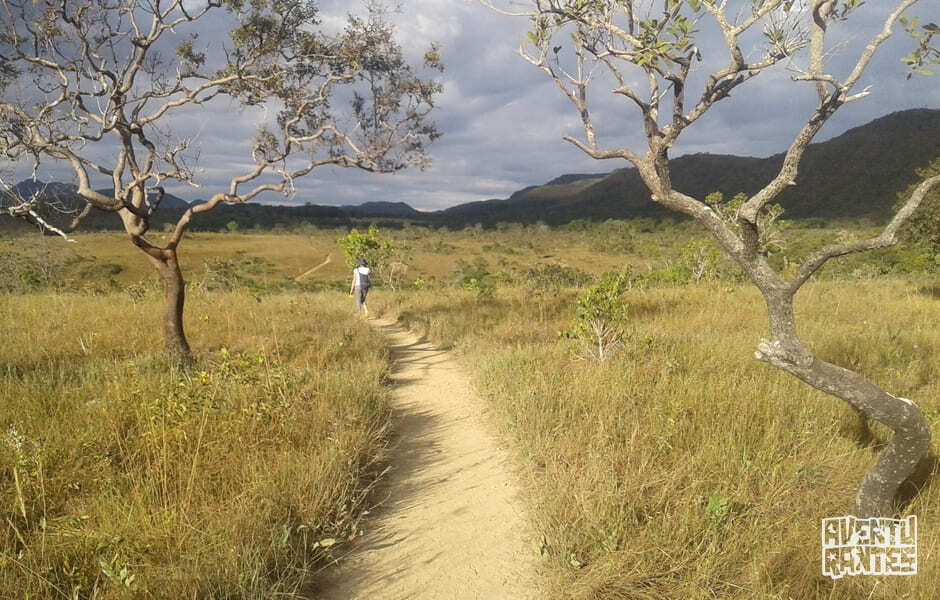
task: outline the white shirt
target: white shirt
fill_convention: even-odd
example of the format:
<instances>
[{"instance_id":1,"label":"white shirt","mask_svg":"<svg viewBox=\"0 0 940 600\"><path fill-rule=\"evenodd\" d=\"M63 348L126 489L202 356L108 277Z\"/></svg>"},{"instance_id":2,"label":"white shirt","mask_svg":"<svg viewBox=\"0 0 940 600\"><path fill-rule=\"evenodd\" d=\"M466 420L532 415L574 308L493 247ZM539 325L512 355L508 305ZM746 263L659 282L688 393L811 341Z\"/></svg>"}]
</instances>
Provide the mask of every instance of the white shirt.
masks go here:
<instances>
[{"instance_id":1,"label":"white shirt","mask_svg":"<svg viewBox=\"0 0 940 600\"><path fill-rule=\"evenodd\" d=\"M354 276L354 287L362 287L361 283L362 275L370 275L370 268L363 266L359 266L353 270Z\"/></svg>"}]
</instances>

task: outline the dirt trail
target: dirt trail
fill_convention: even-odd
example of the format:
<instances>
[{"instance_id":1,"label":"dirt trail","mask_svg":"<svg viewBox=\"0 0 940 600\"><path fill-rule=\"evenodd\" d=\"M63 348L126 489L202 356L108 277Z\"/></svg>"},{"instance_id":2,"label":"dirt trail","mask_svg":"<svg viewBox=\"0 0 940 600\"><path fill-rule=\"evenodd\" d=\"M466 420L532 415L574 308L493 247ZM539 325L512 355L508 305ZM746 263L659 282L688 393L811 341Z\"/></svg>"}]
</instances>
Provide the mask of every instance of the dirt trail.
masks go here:
<instances>
[{"instance_id":1,"label":"dirt trail","mask_svg":"<svg viewBox=\"0 0 940 600\"><path fill-rule=\"evenodd\" d=\"M533 587L535 558L517 491L509 475L503 449L498 448L485 417L487 408L472 390L468 380L450 353L435 348L391 323L376 321L375 325L389 338L393 362L393 421L395 432L389 459L391 469L376 496L382 504L363 523L364 534L326 580L318 597L324 600L410 600L535 599Z\"/></svg>"}]
</instances>

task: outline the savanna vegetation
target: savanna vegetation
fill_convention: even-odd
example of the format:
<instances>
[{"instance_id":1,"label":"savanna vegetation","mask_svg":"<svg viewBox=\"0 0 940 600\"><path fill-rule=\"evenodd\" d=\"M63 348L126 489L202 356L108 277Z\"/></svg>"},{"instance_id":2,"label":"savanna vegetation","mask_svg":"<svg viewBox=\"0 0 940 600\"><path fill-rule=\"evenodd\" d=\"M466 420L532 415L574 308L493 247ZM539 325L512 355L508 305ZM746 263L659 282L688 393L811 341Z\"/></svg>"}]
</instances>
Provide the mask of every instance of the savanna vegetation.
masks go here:
<instances>
[{"instance_id":1,"label":"savanna vegetation","mask_svg":"<svg viewBox=\"0 0 940 600\"><path fill-rule=\"evenodd\" d=\"M891 247L932 188L940 184L940 175L922 180L881 232L861 240L830 239L796 262L795 268L781 267L766 259L779 232L776 224L785 190L796 185L810 144L830 118L846 105L866 98L872 89L858 84L897 25L918 41L914 50L899 59L913 69L907 74L931 75L930 65L940 64L940 54L932 44L937 24L918 25L919 19L905 14L918 0L903 0L870 16L879 25L867 31L859 0L814 0L803 4L784 0L752 0L741 6L697 0L666 0L660 18L658 5L642 6L630 0L587 2L580 0L537 0L503 3L478 0L499 13L528 19L529 32L517 51L522 58L548 76L570 102L583 127L578 136L566 135L562 138L595 160L621 160L633 166L655 203L695 220L763 295L768 321L768 337L759 340L754 356L817 389L844 401L865 418L875 420L894 432L857 489L853 514L866 519L893 514L895 496L930 450L931 431L928 420L914 401L891 394L851 368L825 360L800 338L794 301L801 287L832 258ZM814 110L787 118L800 126L772 179L761 179L759 191L741 194L728 204L708 196L693 196L677 188L672 175L683 168L668 158L688 128L733 96L784 64L790 73L790 90L815 90ZM609 124L593 118L598 93L612 95L644 133L641 143L604 139ZM721 135L728 145L745 142L754 126ZM701 81L692 65L715 53L722 58L700 65L709 75ZM841 28L867 43L842 44ZM838 63L835 47L848 58L849 69ZM834 199L808 188L830 206ZM837 156L837 162L851 161L850 152Z\"/></svg>"},{"instance_id":2,"label":"savanna vegetation","mask_svg":"<svg viewBox=\"0 0 940 600\"><path fill-rule=\"evenodd\" d=\"M50 1L10 0L0 15L0 151L5 167L30 163L33 180L17 187L0 179L0 212L66 238L94 212L117 215L130 242L144 254L165 284L164 337L167 349L185 358L191 354L183 326L185 280L179 264L177 251L192 220L222 204L244 204L264 192L291 193L295 181L326 165L386 173L428 163L424 147L440 135L428 116L442 87L434 79L423 79L405 57L381 1L368 2L365 17L347 14L341 32L323 26L324 16L314 3L295 0L218 0L195 6L184 1L71 3ZM187 206L170 219L161 209L167 184L204 185L195 166L199 152L191 146L200 132L184 124L216 119L208 109L226 99L240 108L258 110L241 165L219 165L226 173L205 202ZM78 184L67 201L50 194L37 178L43 165L67 166ZM435 73L443 70L436 44L431 44L423 59L425 69ZM223 34L213 43L195 45L200 30ZM102 175L114 185L111 189L92 189L92 174ZM151 228L159 223L170 231L157 242Z\"/></svg>"},{"instance_id":3,"label":"savanna vegetation","mask_svg":"<svg viewBox=\"0 0 940 600\"><path fill-rule=\"evenodd\" d=\"M668 1L661 20L634 12L633 1L533 0L526 11L532 25L520 53L563 90L584 123L584 139L564 138L593 158L630 162L655 202L693 221L572 222L557 231L542 223L451 232L410 225L379 241L378 230L239 235L236 220L221 234L184 236L194 216L225 203L243 203L266 191L289 191L293 180L327 164L384 172L426 163L425 146L439 134L427 118L441 87L407 65L377 2L366 20L350 17L343 33L319 33L317 9L304 2L211 2L194 13L187 4L11 2L0 23L0 39L9 51L0 61L0 85L11 92L0 105L0 151L11 161L69 163L85 208L60 227L43 215L44 194L4 195L4 212L67 238L93 210L119 214L125 232L163 282L163 349L156 340L160 283L116 249L122 238L106 233L78 235L76 247L51 247L45 238L18 235L2 240L0 274L3 346L0 350L0 491L5 523L0 554L0 592L14 598L258 598L310 596L336 550L358 535L370 487L380 477L390 420L383 377L389 367L382 340L354 317L343 295L349 260L362 246L382 255L374 307L464 355L509 440L527 488L544 593L549 598L927 598L935 593L938 507L937 428L938 263L931 215L920 221L940 175L922 181L888 224L871 230L856 222L815 227L781 221L783 191L793 184L811 140L841 107L869 95L859 80L896 24L919 42L903 60L916 73L940 60L930 41L938 29L901 16L917 0L903 0L885 14L849 72L839 73L831 49L862 2L751 0L750 15L735 23L725 3ZM773 177L756 194L692 196L676 188L669 153L686 129L751 79L786 64L817 99ZM194 183L188 136L162 127L178 108L194 109L218 96L275 109L250 145L252 162L205 203L188 207L162 236L153 226L166 181ZM825 579L819 569L819 519L842 514L919 516L919 572L911 577ZM588 105L595 68L606 69L615 92L638 116L646 137L639 149L600 146ZM213 61L175 31L224 8L232 24L229 43ZM728 64L707 63L704 82L691 78L707 21ZM195 274L185 316L182 260ZM92 190L90 171L110 177L113 190ZM177 48L169 60L155 52L161 38ZM441 69L437 47L432 44L424 66ZM744 54L740 46L763 37L760 52ZM905 227L916 243L893 248ZM89 147L111 138L100 156Z\"/></svg>"},{"instance_id":4,"label":"savanna vegetation","mask_svg":"<svg viewBox=\"0 0 940 600\"><path fill-rule=\"evenodd\" d=\"M189 365L165 355L156 321L162 293L144 264L125 265L80 254L94 245L78 243L76 253L58 254L37 237L16 240L17 258L4 257L4 293L0 299L3 347L0 351L0 473L4 521L0 559L0 596L7 598L243 598L302 597L331 558L331 549L356 535L367 487L378 471L389 421L383 380L387 367L383 341L367 327L349 318L345 298L330 291L256 294L247 282L266 270L269 258L201 256L198 267L203 274L191 291L191 336L199 357ZM123 241L111 236L98 247L121 257ZM116 313L145 326L129 332L112 317Z\"/></svg>"},{"instance_id":5,"label":"savanna vegetation","mask_svg":"<svg viewBox=\"0 0 940 600\"><path fill-rule=\"evenodd\" d=\"M544 598L929 598L939 575L934 557L940 538L930 525L940 516L936 442L898 498L902 514L918 514L920 570L915 577L826 579L819 573L820 518L852 513L851 492L890 434L847 408L750 357L764 327L759 296L692 222L633 221L574 222L565 228L507 225L454 232L410 226L371 232L401 264L394 287L380 277L369 306L460 353L494 412L525 484L533 528L532 552L540 554ZM353 315L340 243L348 230L305 230L292 233L192 233L180 261L192 277L187 325L196 359L190 366L167 357L159 335L160 285L146 263L126 254L118 233L79 234L75 245L33 234L0 240L2 334L0 400L0 470L4 523L0 591L17 598L238 598L303 597L315 588L318 574L358 533L369 488L381 472L389 418L384 380L388 362L382 340ZM919 402L935 432L938 421L937 255L924 243L911 243L827 265L798 295L797 312L807 317L804 334L822 356L864 372L880 385ZM864 226L783 222L789 239L767 254L783 270L820 238L868 236ZM591 322L606 322L615 341L598 361ZM129 333L109 316L117 312L141 325Z\"/></svg>"}]
</instances>

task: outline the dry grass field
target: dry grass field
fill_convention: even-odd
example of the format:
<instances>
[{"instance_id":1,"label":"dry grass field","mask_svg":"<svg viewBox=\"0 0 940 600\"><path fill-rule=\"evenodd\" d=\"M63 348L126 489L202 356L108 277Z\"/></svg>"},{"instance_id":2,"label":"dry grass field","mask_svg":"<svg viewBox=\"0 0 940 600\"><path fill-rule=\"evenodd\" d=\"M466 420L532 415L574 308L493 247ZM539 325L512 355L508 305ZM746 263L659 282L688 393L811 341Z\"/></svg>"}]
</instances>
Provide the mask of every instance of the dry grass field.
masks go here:
<instances>
[{"instance_id":1,"label":"dry grass field","mask_svg":"<svg viewBox=\"0 0 940 600\"><path fill-rule=\"evenodd\" d=\"M83 234L75 245L33 236L0 240L5 291L0 297L0 498L5 523L0 554L0 596L19 598L301 598L342 541L356 535L365 492L380 468L389 422L385 382L387 359L384 341L356 319L343 290L348 282L336 231L193 234L180 248L189 289L185 321L197 364L182 368L162 354L160 291L142 257L119 234ZM940 575L940 486L937 476L938 443L904 492L903 514L917 514L919 573L911 577L848 577L834 582L820 573L820 518L848 514L855 488L887 435L876 425L866 429L846 406L751 358L766 325L761 299L728 266L694 246L695 230L680 223L663 232L644 224L613 224L579 230L509 227L502 230L449 232L414 227L389 232L408 268L397 289L379 285L370 298L370 307L459 352L474 374L476 386L496 411L526 487L545 598L602 599L740 598L779 599L932 598ZM798 310L802 333L823 358L859 370L893 393L916 400L940 433L940 334L935 257L906 248L841 263L800 292ZM635 275L625 294L624 344L605 362L581 360L578 341L558 334L570 329L579 293L602 273L626 269ZM794 232L793 256L821 233L808 229ZM330 263L298 285L291 280L330 255Z\"/></svg>"},{"instance_id":2,"label":"dry grass field","mask_svg":"<svg viewBox=\"0 0 940 600\"><path fill-rule=\"evenodd\" d=\"M577 348L556 335L572 320L572 294L535 294L510 289L481 304L468 293L388 295L388 309L433 340L459 348L474 367L478 386L501 415L507 435L513 440L530 493L532 517L541 536L534 544L544 555L546 597L588 599L751 598L932 598L939 575L940 533L931 526L940 516L940 484L936 481L938 442L905 493L915 497L903 512L918 515L920 572L916 577L848 577L836 583L821 576L820 519L852 512L854 491L887 435L875 426L870 440L850 408L751 358L754 346L765 330L760 298L745 286L705 285L631 290L625 296L630 316L627 340L619 354L603 363L575 360ZM936 431L940 420L939 325L936 300L908 279L864 283L824 282L804 290L800 310L806 336L826 359L855 367L895 393L918 400Z\"/></svg>"},{"instance_id":3,"label":"dry grass field","mask_svg":"<svg viewBox=\"0 0 940 600\"><path fill-rule=\"evenodd\" d=\"M303 597L331 556L356 530L367 486L377 476L389 420L384 379L387 370L384 341L368 327L352 319L345 299L334 293L299 293L258 298L240 291L190 294L188 332L199 357L194 365L183 368L163 356L157 321L162 306L156 291L135 298L119 291L98 294L57 292L0 296L3 345L0 349L0 485L4 519L0 556L0 598L244 598Z\"/></svg>"}]
</instances>

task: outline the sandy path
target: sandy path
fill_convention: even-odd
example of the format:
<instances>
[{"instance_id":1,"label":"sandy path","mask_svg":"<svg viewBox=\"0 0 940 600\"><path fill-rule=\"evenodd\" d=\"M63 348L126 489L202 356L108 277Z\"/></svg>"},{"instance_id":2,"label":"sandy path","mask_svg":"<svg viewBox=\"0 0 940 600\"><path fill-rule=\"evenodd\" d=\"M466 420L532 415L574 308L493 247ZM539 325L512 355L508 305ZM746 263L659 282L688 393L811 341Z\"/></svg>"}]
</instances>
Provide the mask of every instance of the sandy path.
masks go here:
<instances>
[{"instance_id":1,"label":"sandy path","mask_svg":"<svg viewBox=\"0 0 940 600\"><path fill-rule=\"evenodd\" d=\"M374 322L389 339L393 361L393 425L395 432L389 459L392 468L375 497L382 503L363 523L364 534L326 580L318 597L324 600L409 600L416 599L467 600L471 599L506 600L535 598L532 582L535 560L517 492L509 474L504 453L497 445L485 420L486 407L472 390L468 380L450 353L441 351L390 323Z\"/></svg>"}]
</instances>

